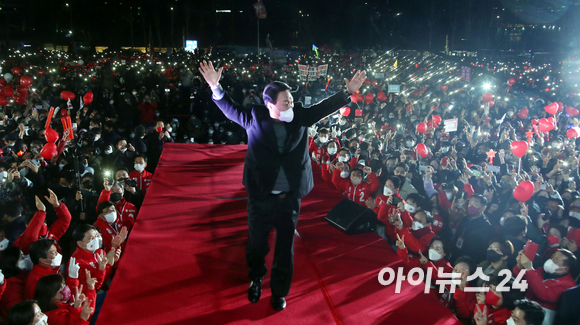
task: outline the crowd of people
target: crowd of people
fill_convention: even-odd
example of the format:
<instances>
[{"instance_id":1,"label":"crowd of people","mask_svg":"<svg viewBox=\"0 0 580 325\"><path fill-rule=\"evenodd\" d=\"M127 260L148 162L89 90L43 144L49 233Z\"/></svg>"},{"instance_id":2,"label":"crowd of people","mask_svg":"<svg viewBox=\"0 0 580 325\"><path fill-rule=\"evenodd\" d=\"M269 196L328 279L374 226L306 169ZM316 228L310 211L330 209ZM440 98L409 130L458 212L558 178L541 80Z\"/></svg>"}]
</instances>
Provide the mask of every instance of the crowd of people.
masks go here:
<instances>
[{"instance_id":1,"label":"crowd of people","mask_svg":"<svg viewBox=\"0 0 580 325\"><path fill-rule=\"evenodd\" d=\"M379 54L372 51L335 54L307 54L297 58L207 53L203 55L188 53L152 56L121 52L80 57L44 49L31 55L14 51L3 60L0 97L7 99L0 111L1 160L0 251L0 315L7 324L88 324L95 321L151 181L165 143L244 144L248 139L243 129L226 118L211 101L211 91L197 72L200 60L208 58L224 69L222 84L226 93L245 106L263 103L262 90L271 80L281 80L293 86L294 97L312 104L340 90L353 69L367 70L369 81L340 114L329 116L312 127L310 152L324 179L338 188L348 198L377 212L377 231L390 242L406 265L461 273L461 282L452 295L448 291L437 295L465 324L537 324L578 324L579 314L573 304L580 290L576 285L578 244L572 235L580 226L580 193L575 190L580 181L577 140L568 136L568 129L579 125L569 109L555 114L553 131L536 130L534 120L548 117L544 107L555 101L574 108L580 103L569 80L561 80L558 62L507 61L487 59L473 63L474 58L443 57L427 53ZM516 281L527 281L527 291L498 292L504 270L510 270ZM58 136L56 155L46 158L43 149L47 143L47 118ZM525 202L517 201L512 193L519 183L533 181L533 196ZM315 66L328 63L328 73L309 79L300 75L299 65ZM527 140L532 130L529 149L521 160L510 151L511 141ZM446 131L434 115L442 120L458 118L457 131ZM522 251L529 241L538 245L537 253L531 259ZM492 103L482 101L484 83L495 96ZM71 117L73 137L62 121L60 117ZM23 76L33 76L33 85L23 86ZM491 288L487 293L468 291L471 287ZM69 101L62 98L63 90L77 95ZM417 144L425 144L426 156L418 155ZM81 101L88 92L95 95L91 103ZM399 91L388 93L388 85L400 85ZM498 153L492 163L487 156L490 149ZM480 265L484 276L471 279ZM464 66L470 67L470 77L460 74ZM419 132L416 125L427 122L428 128ZM512 86L505 83L512 75L518 78Z\"/></svg>"}]
</instances>

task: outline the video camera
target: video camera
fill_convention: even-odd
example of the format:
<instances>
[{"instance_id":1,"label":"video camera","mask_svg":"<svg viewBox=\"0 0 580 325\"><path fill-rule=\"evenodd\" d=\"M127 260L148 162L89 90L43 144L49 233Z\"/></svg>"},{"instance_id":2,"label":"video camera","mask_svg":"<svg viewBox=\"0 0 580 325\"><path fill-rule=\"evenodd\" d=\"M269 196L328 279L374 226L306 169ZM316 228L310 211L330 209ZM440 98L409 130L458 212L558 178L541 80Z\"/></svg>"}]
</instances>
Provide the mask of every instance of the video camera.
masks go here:
<instances>
[{"instance_id":1,"label":"video camera","mask_svg":"<svg viewBox=\"0 0 580 325\"><path fill-rule=\"evenodd\" d=\"M117 181L120 182L130 187L135 187L137 186L137 182L135 180L128 178L122 178Z\"/></svg>"}]
</instances>

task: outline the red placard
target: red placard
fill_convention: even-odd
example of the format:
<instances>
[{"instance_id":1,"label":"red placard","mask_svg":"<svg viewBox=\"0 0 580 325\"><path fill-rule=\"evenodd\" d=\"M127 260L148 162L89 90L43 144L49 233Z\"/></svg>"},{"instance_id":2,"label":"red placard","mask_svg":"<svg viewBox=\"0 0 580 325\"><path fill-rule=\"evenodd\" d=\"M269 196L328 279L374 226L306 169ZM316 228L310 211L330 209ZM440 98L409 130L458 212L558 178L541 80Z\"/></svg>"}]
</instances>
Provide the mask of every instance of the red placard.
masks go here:
<instances>
[{"instance_id":1,"label":"red placard","mask_svg":"<svg viewBox=\"0 0 580 325\"><path fill-rule=\"evenodd\" d=\"M580 229L577 229L573 227L569 227L568 234L567 232L566 238L569 240L574 241L577 245L580 244Z\"/></svg>"},{"instance_id":2,"label":"red placard","mask_svg":"<svg viewBox=\"0 0 580 325\"><path fill-rule=\"evenodd\" d=\"M534 243L530 240L528 240L528 241L524 247L523 250L524 254L530 261L534 261L536 254L538 250L539 246L538 244Z\"/></svg>"},{"instance_id":3,"label":"red placard","mask_svg":"<svg viewBox=\"0 0 580 325\"><path fill-rule=\"evenodd\" d=\"M361 109L356 109L355 112L355 116L358 117L362 117L363 115L363 110Z\"/></svg>"}]
</instances>

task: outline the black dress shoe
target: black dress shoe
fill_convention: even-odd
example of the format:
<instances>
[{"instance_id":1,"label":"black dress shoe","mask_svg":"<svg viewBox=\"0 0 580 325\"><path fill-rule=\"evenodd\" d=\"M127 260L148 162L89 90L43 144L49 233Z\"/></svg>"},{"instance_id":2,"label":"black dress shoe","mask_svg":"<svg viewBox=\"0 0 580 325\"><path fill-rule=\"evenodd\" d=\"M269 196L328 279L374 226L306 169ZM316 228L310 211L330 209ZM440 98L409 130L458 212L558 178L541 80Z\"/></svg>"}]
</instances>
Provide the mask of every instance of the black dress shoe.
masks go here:
<instances>
[{"instance_id":1,"label":"black dress shoe","mask_svg":"<svg viewBox=\"0 0 580 325\"><path fill-rule=\"evenodd\" d=\"M251 303L255 303L258 302L261 296L261 287L262 279L264 278L257 278L253 280L252 279L250 286L248 290L248 298Z\"/></svg>"},{"instance_id":2,"label":"black dress shoe","mask_svg":"<svg viewBox=\"0 0 580 325\"><path fill-rule=\"evenodd\" d=\"M277 311L281 311L285 309L286 307L286 301L284 297L280 297L273 295L272 294L271 302L273 309Z\"/></svg>"}]
</instances>

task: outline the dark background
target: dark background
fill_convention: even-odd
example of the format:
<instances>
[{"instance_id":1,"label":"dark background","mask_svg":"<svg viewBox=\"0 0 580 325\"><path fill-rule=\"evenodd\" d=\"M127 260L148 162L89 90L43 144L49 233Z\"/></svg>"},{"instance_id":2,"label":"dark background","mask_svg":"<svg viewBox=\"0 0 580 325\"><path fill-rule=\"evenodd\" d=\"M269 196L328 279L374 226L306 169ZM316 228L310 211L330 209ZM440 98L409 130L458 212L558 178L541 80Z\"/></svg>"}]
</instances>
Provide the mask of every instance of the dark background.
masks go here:
<instances>
[{"instance_id":1,"label":"dark background","mask_svg":"<svg viewBox=\"0 0 580 325\"><path fill-rule=\"evenodd\" d=\"M268 33L274 48L306 47L327 45L332 49L355 49L376 47L391 49L445 50L446 36L449 40L449 50L472 51L476 50L549 51L562 51L575 50L580 43L577 38L580 22L580 0L553 0L549 2L538 0L388 0L384 1L372 0L263 0L269 17L260 21L260 44L265 47ZM257 46L257 21L253 7L254 0L213 0L209 1L143 0L109 1L93 0L9 0L0 2L0 20L4 24L0 31L0 40L9 46L26 44L34 46L49 44L111 47L146 46L151 42L154 47L182 47L183 38L198 40L201 47L228 45ZM231 13L216 13L216 10L231 10Z\"/></svg>"}]
</instances>

